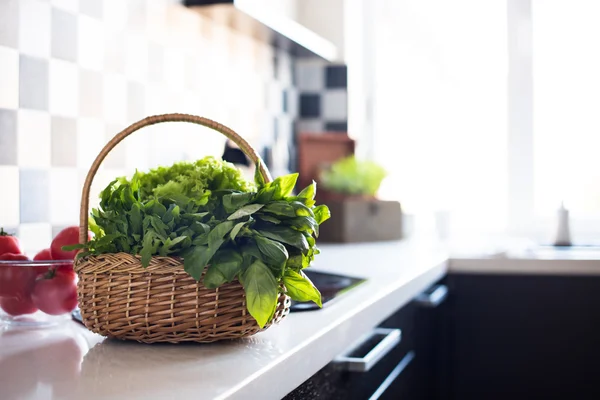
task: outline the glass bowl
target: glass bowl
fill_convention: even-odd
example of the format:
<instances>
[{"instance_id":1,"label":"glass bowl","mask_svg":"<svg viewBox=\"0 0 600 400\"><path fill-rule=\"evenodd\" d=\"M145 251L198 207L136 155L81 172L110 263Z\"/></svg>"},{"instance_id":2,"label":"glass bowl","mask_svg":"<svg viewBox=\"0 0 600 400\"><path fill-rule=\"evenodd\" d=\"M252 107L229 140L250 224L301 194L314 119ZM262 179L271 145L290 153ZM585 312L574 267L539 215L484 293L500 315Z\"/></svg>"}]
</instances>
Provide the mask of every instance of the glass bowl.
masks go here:
<instances>
[{"instance_id":1,"label":"glass bowl","mask_svg":"<svg viewBox=\"0 0 600 400\"><path fill-rule=\"evenodd\" d=\"M71 313L77 306L76 297L76 275L73 269L73 260L37 261L22 260L17 261L0 260L0 322L11 325L35 327L53 325L70 319Z\"/></svg>"}]
</instances>

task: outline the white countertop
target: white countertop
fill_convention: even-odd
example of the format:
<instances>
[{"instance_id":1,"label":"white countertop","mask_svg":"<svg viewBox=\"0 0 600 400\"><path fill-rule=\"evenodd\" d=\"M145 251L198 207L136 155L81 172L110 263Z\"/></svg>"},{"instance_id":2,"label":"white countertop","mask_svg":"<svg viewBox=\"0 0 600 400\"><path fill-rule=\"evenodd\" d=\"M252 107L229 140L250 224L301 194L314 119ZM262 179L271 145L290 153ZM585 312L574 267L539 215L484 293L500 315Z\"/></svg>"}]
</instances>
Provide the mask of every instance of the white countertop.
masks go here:
<instances>
[{"instance_id":1,"label":"white countertop","mask_svg":"<svg viewBox=\"0 0 600 400\"><path fill-rule=\"evenodd\" d=\"M322 254L317 258L314 269L363 277L369 279L322 310L292 314L280 324L251 338L213 344L153 345L105 340L72 321L54 329L14 330L5 326L0 334L0 397L4 400L17 399L183 399L187 398L202 399L279 399L311 376L354 342L446 273L447 255L441 248L428 244L412 242L389 242L372 244L321 246Z\"/></svg>"}]
</instances>

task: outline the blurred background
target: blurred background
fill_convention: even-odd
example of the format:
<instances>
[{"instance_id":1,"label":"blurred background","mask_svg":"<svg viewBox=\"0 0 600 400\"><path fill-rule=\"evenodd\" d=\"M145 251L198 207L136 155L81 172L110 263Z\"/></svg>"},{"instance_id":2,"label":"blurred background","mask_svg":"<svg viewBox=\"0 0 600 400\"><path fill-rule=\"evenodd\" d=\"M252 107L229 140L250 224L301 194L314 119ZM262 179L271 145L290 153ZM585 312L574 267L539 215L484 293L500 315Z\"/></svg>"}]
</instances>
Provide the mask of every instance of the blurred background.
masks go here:
<instances>
[{"instance_id":1,"label":"blurred background","mask_svg":"<svg viewBox=\"0 0 600 400\"><path fill-rule=\"evenodd\" d=\"M600 59L598 14L600 3L592 0L421 1L413 0L262 0L258 1L92 0L1 0L0 11L0 226L18 232L26 249L41 249L62 227L77 223L81 187L88 169L101 147L124 127L148 115L171 112L199 114L228 125L252 142L275 176L298 170L308 179L319 178L309 154L351 155L378 163L388 172L376 196L383 200L396 200L402 205L405 236L420 230L436 231L442 238L511 235L549 243L555 238L556 210L562 202L570 210L572 239L581 245L599 242L600 168L594 157L599 140ZM116 176L179 160L193 160L206 155L222 156L226 141L220 135L196 127L177 124L148 128L127 139L105 162L95 183L94 195ZM302 134L317 141L321 152L300 150ZM331 142L353 143L340 152L332 151Z\"/></svg>"}]
</instances>

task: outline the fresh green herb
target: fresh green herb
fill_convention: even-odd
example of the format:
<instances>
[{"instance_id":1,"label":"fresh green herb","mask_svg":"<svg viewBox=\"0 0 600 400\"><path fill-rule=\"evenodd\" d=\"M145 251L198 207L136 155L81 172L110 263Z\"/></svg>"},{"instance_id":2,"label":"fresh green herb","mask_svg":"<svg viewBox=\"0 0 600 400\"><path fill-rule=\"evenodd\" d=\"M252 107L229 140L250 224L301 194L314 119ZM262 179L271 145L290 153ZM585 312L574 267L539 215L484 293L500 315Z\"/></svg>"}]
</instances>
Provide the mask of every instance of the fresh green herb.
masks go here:
<instances>
[{"instance_id":1,"label":"fresh green herb","mask_svg":"<svg viewBox=\"0 0 600 400\"><path fill-rule=\"evenodd\" d=\"M320 176L320 181L324 188L330 191L343 194L356 195L363 195L374 196L377 192L382 182L386 175L386 171L382 167L376 163L371 161L363 161L357 160L353 155L338 161L331 165L330 169L323 171Z\"/></svg>"},{"instance_id":2,"label":"fresh green herb","mask_svg":"<svg viewBox=\"0 0 600 400\"><path fill-rule=\"evenodd\" d=\"M278 294L284 292L297 301L313 301L321 306L320 293L300 270L309 266L319 252L315 245L319 224L329 217L329 210L323 205L315 207L314 199L316 186L314 182L294 197L292 192L297 180L297 173L280 177L268 183L263 180L258 165L254 183L244 180L239 170L228 163L208 157L193 163L177 163L170 167L159 167L146 173L136 172L131 179L119 178L110 183L100 194L100 207L91 211L90 228L96 235L85 247L83 255L124 252L139 256L143 266L147 267L155 256L182 257L185 271L197 281L202 280L206 288L215 288L238 278L245 290L248 310L262 328L272 317L276 307Z\"/></svg>"}]
</instances>

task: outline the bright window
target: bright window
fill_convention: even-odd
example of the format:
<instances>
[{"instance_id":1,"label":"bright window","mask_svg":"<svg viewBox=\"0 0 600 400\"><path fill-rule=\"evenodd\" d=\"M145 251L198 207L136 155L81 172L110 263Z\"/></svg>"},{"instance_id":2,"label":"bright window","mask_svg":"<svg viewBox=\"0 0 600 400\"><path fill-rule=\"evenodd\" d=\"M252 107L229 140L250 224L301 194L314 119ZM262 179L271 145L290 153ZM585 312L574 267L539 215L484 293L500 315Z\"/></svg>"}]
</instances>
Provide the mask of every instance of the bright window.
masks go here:
<instances>
[{"instance_id":1,"label":"bright window","mask_svg":"<svg viewBox=\"0 0 600 400\"><path fill-rule=\"evenodd\" d=\"M587 216L600 215L600 26L598 19L600 15L600 2L596 0L536 0L532 2L534 117L534 209L537 216L545 216L554 211L561 200L565 201L575 216Z\"/></svg>"},{"instance_id":2,"label":"bright window","mask_svg":"<svg viewBox=\"0 0 600 400\"><path fill-rule=\"evenodd\" d=\"M373 132L370 153L390 171L390 177L381 191L382 197L400 199L408 213L429 213L446 210L451 212L452 232L498 232L508 228L510 232L547 238L556 209L563 200L571 210L575 228L598 233L600 217L600 86L600 0L515 0L493 1L469 0L374 0L370 25L370 45L374 46L372 59L363 61L374 77L366 101Z\"/></svg>"}]
</instances>

